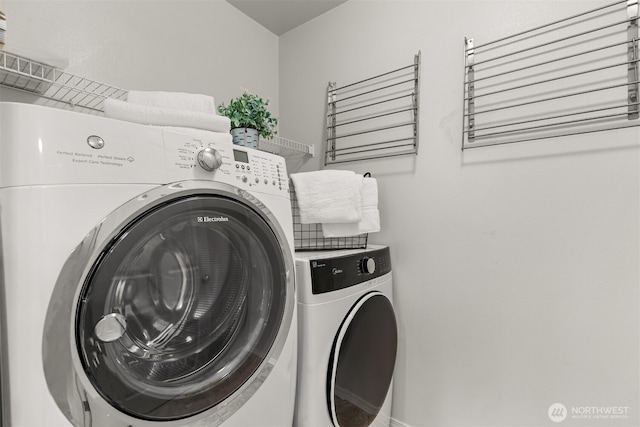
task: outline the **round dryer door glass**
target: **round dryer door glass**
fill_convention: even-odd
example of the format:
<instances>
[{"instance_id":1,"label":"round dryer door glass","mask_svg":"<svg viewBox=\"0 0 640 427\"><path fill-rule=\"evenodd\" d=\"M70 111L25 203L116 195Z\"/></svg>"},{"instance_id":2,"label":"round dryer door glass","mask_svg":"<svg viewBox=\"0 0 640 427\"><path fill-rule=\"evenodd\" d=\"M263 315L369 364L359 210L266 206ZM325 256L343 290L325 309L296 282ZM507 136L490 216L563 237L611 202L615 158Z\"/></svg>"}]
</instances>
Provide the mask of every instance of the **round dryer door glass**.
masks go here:
<instances>
[{"instance_id":1,"label":"round dryer door glass","mask_svg":"<svg viewBox=\"0 0 640 427\"><path fill-rule=\"evenodd\" d=\"M286 270L282 250L274 233L260 214L238 201L218 196L196 196L172 201L146 213L125 227L104 250L88 276L81 293L76 322L76 341L83 366L92 384L104 399L119 410L137 418L149 420L173 420L195 415L222 402L244 384L260 366L273 344L283 320L286 298Z\"/></svg>"},{"instance_id":2,"label":"round dryer door glass","mask_svg":"<svg viewBox=\"0 0 640 427\"><path fill-rule=\"evenodd\" d=\"M391 301L381 292L371 292L362 297L351 309L340 328L334 342L329 363L328 394L327 399L333 423L337 427L357 426L366 427L372 424L384 404L392 379L397 349L397 324Z\"/></svg>"}]
</instances>

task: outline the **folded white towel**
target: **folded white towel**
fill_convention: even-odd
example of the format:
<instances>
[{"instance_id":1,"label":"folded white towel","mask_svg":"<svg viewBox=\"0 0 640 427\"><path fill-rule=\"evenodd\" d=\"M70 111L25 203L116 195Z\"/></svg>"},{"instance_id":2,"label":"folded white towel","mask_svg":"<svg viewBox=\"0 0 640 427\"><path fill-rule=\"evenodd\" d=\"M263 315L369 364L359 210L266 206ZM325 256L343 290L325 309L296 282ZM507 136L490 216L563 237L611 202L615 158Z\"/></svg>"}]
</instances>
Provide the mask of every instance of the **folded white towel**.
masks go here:
<instances>
[{"instance_id":1,"label":"folded white towel","mask_svg":"<svg viewBox=\"0 0 640 427\"><path fill-rule=\"evenodd\" d=\"M160 126L174 126L195 128L217 132L230 132L230 119L226 117L213 114L169 108L140 105L114 99L106 99L104 102L104 108L105 116L116 119L145 124Z\"/></svg>"},{"instance_id":2,"label":"folded white towel","mask_svg":"<svg viewBox=\"0 0 640 427\"><path fill-rule=\"evenodd\" d=\"M169 108L190 111L212 114L216 114L215 101L213 97L208 95L177 92L149 91L139 91L129 90L127 96L127 102L139 105L145 105L154 107Z\"/></svg>"},{"instance_id":3,"label":"folded white towel","mask_svg":"<svg viewBox=\"0 0 640 427\"><path fill-rule=\"evenodd\" d=\"M356 236L360 234L359 227L359 222L354 222L350 223L344 223L328 224L326 223L322 224L322 233L323 237L329 238L334 237L349 237Z\"/></svg>"},{"instance_id":4,"label":"folded white towel","mask_svg":"<svg viewBox=\"0 0 640 427\"><path fill-rule=\"evenodd\" d=\"M370 177L364 177L362 183L362 207L373 207L377 209L378 203L378 190L377 179Z\"/></svg>"},{"instance_id":5,"label":"folded white towel","mask_svg":"<svg viewBox=\"0 0 640 427\"><path fill-rule=\"evenodd\" d=\"M367 177L362 180L361 195L362 204L361 209L362 217L360 221L356 222L335 223L331 224L327 223L322 223L322 230L324 237L344 237L355 236L360 234L376 232L380 231L380 217L378 207L378 193L377 180L374 178Z\"/></svg>"},{"instance_id":6,"label":"folded white towel","mask_svg":"<svg viewBox=\"0 0 640 427\"><path fill-rule=\"evenodd\" d=\"M363 208L362 212L363 218L358 224L358 234L371 233L380 231L380 217L379 210L376 208L366 207L368 208Z\"/></svg>"},{"instance_id":7,"label":"folded white towel","mask_svg":"<svg viewBox=\"0 0 640 427\"><path fill-rule=\"evenodd\" d=\"M322 233L324 237L348 237L357 236L361 234L377 232L380 231L380 218L378 209L367 208L363 208L361 221L352 223L322 224Z\"/></svg>"},{"instance_id":8,"label":"folded white towel","mask_svg":"<svg viewBox=\"0 0 640 427\"><path fill-rule=\"evenodd\" d=\"M163 126L162 128L166 130L171 132L178 133L191 136L197 138L202 139L203 142L207 142L220 143L232 145L232 134L225 132L214 132L205 130L190 128L183 127L179 127Z\"/></svg>"},{"instance_id":9,"label":"folded white towel","mask_svg":"<svg viewBox=\"0 0 640 427\"><path fill-rule=\"evenodd\" d=\"M319 171L299 173L291 175L295 190L300 213L300 222L304 224L319 223L342 223L357 222L361 220L361 196L362 176L351 171L337 170L324 170Z\"/></svg>"}]
</instances>

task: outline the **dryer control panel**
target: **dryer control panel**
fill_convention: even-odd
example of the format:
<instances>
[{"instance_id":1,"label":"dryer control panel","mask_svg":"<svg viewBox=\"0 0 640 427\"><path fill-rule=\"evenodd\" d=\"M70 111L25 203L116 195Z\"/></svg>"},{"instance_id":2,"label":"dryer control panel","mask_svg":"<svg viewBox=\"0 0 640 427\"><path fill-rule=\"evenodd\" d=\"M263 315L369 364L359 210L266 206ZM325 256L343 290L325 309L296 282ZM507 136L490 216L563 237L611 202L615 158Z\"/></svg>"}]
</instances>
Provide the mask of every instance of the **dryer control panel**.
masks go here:
<instances>
[{"instance_id":1,"label":"dryer control panel","mask_svg":"<svg viewBox=\"0 0 640 427\"><path fill-rule=\"evenodd\" d=\"M389 247L384 247L376 250L359 252L352 254L328 258L310 259L310 265L312 285L312 294L319 294L343 289L363 283L384 275L391 271L391 263Z\"/></svg>"}]
</instances>

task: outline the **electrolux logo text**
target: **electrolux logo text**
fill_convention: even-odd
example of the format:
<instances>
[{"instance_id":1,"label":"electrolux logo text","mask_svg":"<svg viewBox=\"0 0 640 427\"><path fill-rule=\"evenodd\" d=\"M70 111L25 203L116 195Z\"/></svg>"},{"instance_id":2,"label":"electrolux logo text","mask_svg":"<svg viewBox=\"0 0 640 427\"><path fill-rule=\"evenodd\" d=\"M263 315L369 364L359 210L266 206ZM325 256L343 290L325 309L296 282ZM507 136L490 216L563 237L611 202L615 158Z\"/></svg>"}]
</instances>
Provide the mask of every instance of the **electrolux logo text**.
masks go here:
<instances>
[{"instance_id":1,"label":"electrolux logo text","mask_svg":"<svg viewBox=\"0 0 640 427\"><path fill-rule=\"evenodd\" d=\"M559 423L563 421L568 417L571 419L582 420L624 420L628 419L629 406L572 406L570 412L562 403L553 403L548 410L548 417L554 422Z\"/></svg>"},{"instance_id":2,"label":"electrolux logo text","mask_svg":"<svg viewBox=\"0 0 640 427\"><path fill-rule=\"evenodd\" d=\"M228 222L230 218L221 216L218 217L201 216L197 217L197 222L201 223L222 222Z\"/></svg>"}]
</instances>

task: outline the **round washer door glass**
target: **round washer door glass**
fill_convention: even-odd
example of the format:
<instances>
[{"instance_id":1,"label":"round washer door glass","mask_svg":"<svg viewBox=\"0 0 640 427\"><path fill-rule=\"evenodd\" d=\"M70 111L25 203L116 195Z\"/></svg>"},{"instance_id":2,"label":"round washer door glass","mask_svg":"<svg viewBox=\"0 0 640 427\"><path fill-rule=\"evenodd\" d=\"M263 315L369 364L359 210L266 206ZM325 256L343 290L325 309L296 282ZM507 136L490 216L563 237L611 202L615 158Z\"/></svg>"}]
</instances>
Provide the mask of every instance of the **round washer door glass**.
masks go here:
<instances>
[{"instance_id":1,"label":"round washer door glass","mask_svg":"<svg viewBox=\"0 0 640 427\"><path fill-rule=\"evenodd\" d=\"M333 423L337 427L357 426L367 427L374 421L383 405L392 380L398 342L396 318L390 300L381 292L370 292L361 298L351 309L340 328L334 342L329 365L328 392L328 403Z\"/></svg>"},{"instance_id":2,"label":"round washer door glass","mask_svg":"<svg viewBox=\"0 0 640 427\"><path fill-rule=\"evenodd\" d=\"M119 410L137 418L149 420L175 420L201 413L223 401L241 387L261 365L275 340L283 319L287 297L285 264L282 250L276 236L264 218L249 206L230 198L200 195L173 200L144 214L123 229L104 250L84 283L76 315L76 340L82 364L91 383L104 399Z\"/></svg>"}]
</instances>

